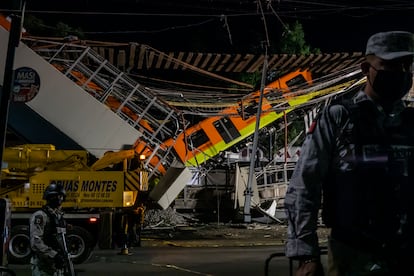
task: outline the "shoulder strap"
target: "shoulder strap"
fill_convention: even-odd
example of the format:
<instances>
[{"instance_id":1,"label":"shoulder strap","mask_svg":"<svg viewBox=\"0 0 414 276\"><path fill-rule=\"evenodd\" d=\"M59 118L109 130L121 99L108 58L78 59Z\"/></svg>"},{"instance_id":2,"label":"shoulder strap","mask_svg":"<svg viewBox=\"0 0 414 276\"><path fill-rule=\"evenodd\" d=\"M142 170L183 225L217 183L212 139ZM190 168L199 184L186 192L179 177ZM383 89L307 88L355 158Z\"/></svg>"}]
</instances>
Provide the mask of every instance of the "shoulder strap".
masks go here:
<instances>
[{"instance_id":1,"label":"shoulder strap","mask_svg":"<svg viewBox=\"0 0 414 276\"><path fill-rule=\"evenodd\" d=\"M355 131L355 124L360 120L361 116L361 109L359 104L354 102L353 99L342 99L332 102L331 105L339 105L344 107L346 111L347 115L346 119L342 125L338 126L337 133L337 142L344 140L351 144L356 139L354 129Z\"/></svg>"},{"instance_id":2,"label":"shoulder strap","mask_svg":"<svg viewBox=\"0 0 414 276\"><path fill-rule=\"evenodd\" d=\"M49 208L47 206L43 206L42 209L47 215L52 223L53 223L54 227L57 227L59 224L59 220L57 216L51 212Z\"/></svg>"},{"instance_id":3,"label":"shoulder strap","mask_svg":"<svg viewBox=\"0 0 414 276\"><path fill-rule=\"evenodd\" d=\"M345 107L350 117L351 116L355 116L357 112L359 109L359 105L351 98L336 97L329 103L330 104L326 107L329 108L333 106L337 106L339 105Z\"/></svg>"}]
</instances>

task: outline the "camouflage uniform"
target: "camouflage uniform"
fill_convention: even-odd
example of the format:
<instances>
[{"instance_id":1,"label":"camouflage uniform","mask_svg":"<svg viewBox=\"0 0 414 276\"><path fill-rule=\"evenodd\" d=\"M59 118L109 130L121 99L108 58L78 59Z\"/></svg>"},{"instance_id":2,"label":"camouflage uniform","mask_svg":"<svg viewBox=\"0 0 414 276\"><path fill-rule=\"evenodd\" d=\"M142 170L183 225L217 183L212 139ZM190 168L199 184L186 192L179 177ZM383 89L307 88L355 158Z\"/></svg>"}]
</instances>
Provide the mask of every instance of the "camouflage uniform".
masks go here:
<instances>
[{"instance_id":1,"label":"camouflage uniform","mask_svg":"<svg viewBox=\"0 0 414 276\"><path fill-rule=\"evenodd\" d=\"M405 114L405 107L402 101L395 102L391 115L387 115L361 90L351 101L359 106L360 118L352 118L349 108L339 104L328 105L321 113L315 126L310 130L302 147L301 154L287 191L285 199L285 205L288 222L288 238L286 246L286 256L292 258L306 256L320 256L317 232L317 223L321 206L324 222L332 229L328 257L331 266L347 267L346 271L354 271L356 275L388 275L388 269L394 271L405 264L405 260L412 254L413 239L409 236L414 227L406 222L413 212L409 197L404 195L413 191L413 183L414 145L414 113ZM330 275L337 275L334 270Z\"/></svg>"},{"instance_id":2,"label":"camouflage uniform","mask_svg":"<svg viewBox=\"0 0 414 276\"><path fill-rule=\"evenodd\" d=\"M33 254L31 261L32 267L32 276L56 276L62 273L61 269L57 269L54 259L58 253L59 247L57 243L56 230L56 226L47 213L43 209L35 212L30 219L30 242ZM63 221L63 212L58 209L53 209L47 206L44 206L52 216L56 216L57 221Z\"/></svg>"}]
</instances>

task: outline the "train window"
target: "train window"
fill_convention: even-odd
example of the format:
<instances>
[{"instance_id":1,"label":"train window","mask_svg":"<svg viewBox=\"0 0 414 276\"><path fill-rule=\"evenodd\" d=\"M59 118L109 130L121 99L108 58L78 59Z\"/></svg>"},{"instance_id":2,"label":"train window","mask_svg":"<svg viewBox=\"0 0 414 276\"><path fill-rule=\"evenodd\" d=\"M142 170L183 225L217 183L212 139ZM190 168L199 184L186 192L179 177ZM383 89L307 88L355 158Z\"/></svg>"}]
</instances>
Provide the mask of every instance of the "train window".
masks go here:
<instances>
[{"instance_id":1,"label":"train window","mask_svg":"<svg viewBox=\"0 0 414 276\"><path fill-rule=\"evenodd\" d=\"M243 110L241 106L241 104L238 108L237 111L240 117L244 120L256 115L257 111L257 104L256 102L252 102L243 106Z\"/></svg>"},{"instance_id":2,"label":"train window","mask_svg":"<svg viewBox=\"0 0 414 276\"><path fill-rule=\"evenodd\" d=\"M286 80L286 84L289 88L290 87L302 84L307 83L307 82L303 75L301 74L298 75L287 81Z\"/></svg>"},{"instance_id":3,"label":"train window","mask_svg":"<svg viewBox=\"0 0 414 276\"><path fill-rule=\"evenodd\" d=\"M213 124L216 129L222 138L225 142L226 143L228 143L232 141L238 137L240 137L240 133L239 132L233 123L229 118L225 117L218 120L213 123Z\"/></svg>"},{"instance_id":4,"label":"train window","mask_svg":"<svg viewBox=\"0 0 414 276\"><path fill-rule=\"evenodd\" d=\"M201 129L196 132L191 134L189 137L189 139L188 148L191 150L195 148L197 148L206 143L210 140L203 129Z\"/></svg>"}]
</instances>

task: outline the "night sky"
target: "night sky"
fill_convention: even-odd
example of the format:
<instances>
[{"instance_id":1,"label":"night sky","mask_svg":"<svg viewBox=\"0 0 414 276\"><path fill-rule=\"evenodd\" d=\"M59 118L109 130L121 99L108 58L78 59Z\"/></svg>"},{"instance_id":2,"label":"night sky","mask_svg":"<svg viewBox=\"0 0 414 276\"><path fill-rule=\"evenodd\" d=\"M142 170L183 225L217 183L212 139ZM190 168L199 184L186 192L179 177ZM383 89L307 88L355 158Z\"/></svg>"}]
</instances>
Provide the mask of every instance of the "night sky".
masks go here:
<instances>
[{"instance_id":1,"label":"night sky","mask_svg":"<svg viewBox=\"0 0 414 276\"><path fill-rule=\"evenodd\" d=\"M165 51L226 52L249 52L253 49L259 52L266 36L265 28L260 11L260 7L265 14L268 38L271 44L279 40L285 30L284 25L299 21L304 29L306 42L313 48L318 48L323 52L358 52L363 51L368 36L378 31L395 30L414 31L414 25L411 23L414 5L411 1L349 1L345 0L327 1L262 1L260 6L257 1L229 0L150 0L51 0L33 1L27 0L26 13L41 18L47 26L52 27L59 21L83 30L87 39L105 41L128 42L136 42L149 45L157 49ZM6 13L11 6L11 0L0 3L0 10Z\"/></svg>"}]
</instances>

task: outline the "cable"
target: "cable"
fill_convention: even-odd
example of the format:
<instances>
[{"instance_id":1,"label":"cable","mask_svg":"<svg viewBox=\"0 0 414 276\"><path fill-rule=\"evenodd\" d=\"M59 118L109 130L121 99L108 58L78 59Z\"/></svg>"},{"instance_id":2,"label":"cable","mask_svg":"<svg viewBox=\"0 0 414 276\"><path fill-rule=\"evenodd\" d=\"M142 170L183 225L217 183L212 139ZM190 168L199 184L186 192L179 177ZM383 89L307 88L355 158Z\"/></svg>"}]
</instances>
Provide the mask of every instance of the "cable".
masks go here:
<instances>
[{"instance_id":1,"label":"cable","mask_svg":"<svg viewBox=\"0 0 414 276\"><path fill-rule=\"evenodd\" d=\"M197 26L200 26L211 22L215 20L216 19L207 19L207 20L197 23L184 25L180 26L176 26L168 27L156 30L153 30L149 31L145 30L137 31L139 30L129 31L85 31L82 33L87 34L123 34L142 33L159 33L173 30L186 29Z\"/></svg>"},{"instance_id":2,"label":"cable","mask_svg":"<svg viewBox=\"0 0 414 276\"><path fill-rule=\"evenodd\" d=\"M266 40L266 47L265 64L267 61L266 62L267 57L267 47L270 47L270 42L268 32L266 21L261 3L261 0L258 0L257 2L259 7L263 23L265 32Z\"/></svg>"}]
</instances>

